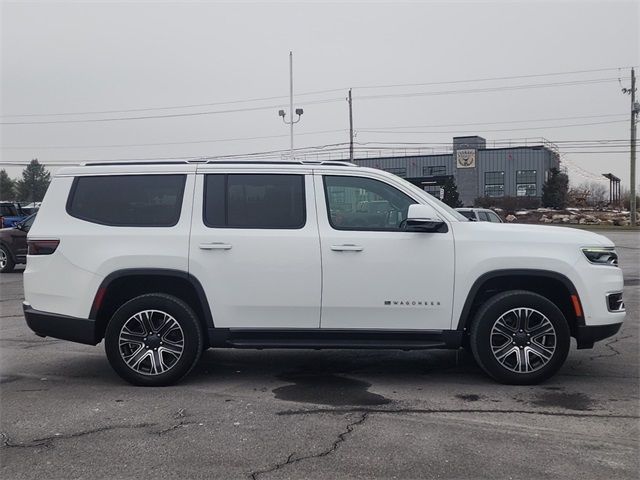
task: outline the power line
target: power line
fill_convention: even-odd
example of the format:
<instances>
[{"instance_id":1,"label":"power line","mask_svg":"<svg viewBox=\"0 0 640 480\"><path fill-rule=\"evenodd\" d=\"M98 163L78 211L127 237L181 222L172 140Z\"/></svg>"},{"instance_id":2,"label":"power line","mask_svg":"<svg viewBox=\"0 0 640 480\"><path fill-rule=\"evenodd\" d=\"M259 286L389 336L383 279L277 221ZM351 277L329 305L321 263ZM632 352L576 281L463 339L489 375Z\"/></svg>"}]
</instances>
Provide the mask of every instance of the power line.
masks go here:
<instances>
[{"instance_id":1,"label":"power line","mask_svg":"<svg viewBox=\"0 0 640 480\"><path fill-rule=\"evenodd\" d=\"M450 81L419 83L389 84L378 85L358 86L354 88L361 89L370 89L393 88L402 87L425 86L466 83L473 83L487 81L510 80L529 78L555 76L612 71L617 71L634 67L632 66L626 66L624 67L618 67L594 69L568 71L560 72L555 72L536 74L530 74L513 76L491 77Z\"/></svg>"},{"instance_id":2,"label":"power line","mask_svg":"<svg viewBox=\"0 0 640 480\"><path fill-rule=\"evenodd\" d=\"M1 146L0 148L7 150L50 149L75 149L108 148L143 147L196 144L213 143L256 140L262 139L281 138L288 136L281 134L279 135L273 135L229 138L186 141L158 142L152 143L122 144L82 145L51 145L29 146ZM377 130L396 130L408 128L451 127L508 124L577 119L612 117L626 116L626 114L599 114L597 115L583 116L561 117L540 119L520 120L503 121L493 122L478 122L472 123L408 126L374 127L361 129L360 131L377 133ZM345 129L335 129L333 130L328 130L299 133L298 135L310 135L345 132ZM396 132L399 133L414 133L412 132Z\"/></svg>"},{"instance_id":3,"label":"power line","mask_svg":"<svg viewBox=\"0 0 640 480\"><path fill-rule=\"evenodd\" d=\"M286 99L288 96L269 96L244 99L202 103L167 106L123 109L98 110L74 112L36 113L10 114L0 115L0 118L23 117L44 117L98 114L127 113L168 110L238 104L280 99ZM492 77L444 81L396 84L368 85L362 85L352 88L361 89L377 89L420 86L430 86L504 80L509 80L529 78L537 78L553 76L571 75L612 71L618 71L632 67L617 67L579 70L510 76ZM296 96L310 96L327 93L342 92L348 88L343 87L299 93Z\"/></svg>"},{"instance_id":4,"label":"power line","mask_svg":"<svg viewBox=\"0 0 640 480\"><path fill-rule=\"evenodd\" d=\"M215 139L208 139L188 141L161 142L155 143L123 144L87 145L52 145L30 146L2 146L1 149L19 149L23 150L38 149L80 149L103 148L112 148L162 146L197 144L243 141L289 137L289 134L279 134L273 135L246 137L242 137ZM296 135L309 135L333 133L343 132L347 129L336 129L332 130L315 131L299 133Z\"/></svg>"},{"instance_id":5,"label":"power line","mask_svg":"<svg viewBox=\"0 0 640 480\"><path fill-rule=\"evenodd\" d=\"M517 120L510 120L490 122L480 122L451 124L437 124L423 125L403 126L381 127L361 127L361 130L377 130L381 129L388 130L397 130L415 128L428 128L451 127L486 125L513 124L514 123L534 123L546 121L553 121L566 120L617 117L628 116L625 114L597 114L595 115L574 116L566 117L542 118L537 119Z\"/></svg>"},{"instance_id":6,"label":"power line","mask_svg":"<svg viewBox=\"0 0 640 480\"><path fill-rule=\"evenodd\" d=\"M487 93L491 92L521 90L521 89L540 88L583 85L603 83L619 80L619 77L609 78L535 84L527 84L493 87L462 90L453 90L430 92L416 92L393 94L367 95L356 98L364 100L391 98L403 98L427 96L455 94ZM175 113L159 115L131 116L90 119L54 120L19 121L0 122L0 125L33 125L79 123L122 121L185 117L243 112L271 109L276 109L283 106L282 104L266 106L201 112ZM305 102L308 105L337 102L344 100L341 98L327 99ZM154 109L134 109L128 111L148 111ZM238 103L244 101L238 100L230 103ZM15 116L29 116L25 115L12 115ZM112 111L116 113L125 111ZM64 113L59 115L68 115ZM331 89L335 91L339 89ZM163 109L166 107L158 107Z\"/></svg>"},{"instance_id":7,"label":"power line","mask_svg":"<svg viewBox=\"0 0 640 480\"><path fill-rule=\"evenodd\" d=\"M289 96L272 96L265 97L225 101L205 103L177 105L160 107L152 107L114 110L100 110L75 112L40 113L14 114L0 115L0 118L19 117L40 117L67 116L97 114L127 113L168 110L203 107L248 103L272 100L285 99ZM298 96L309 96L321 94L337 92L345 89L329 89L300 93L295 94Z\"/></svg>"},{"instance_id":8,"label":"power line","mask_svg":"<svg viewBox=\"0 0 640 480\"><path fill-rule=\"evenodd\" d=\"M159 115L136 116L126 117L117 117L94 119L55 120L6 122L0 122L0 125L32 125L55 124L64 124L87 123L100 122L123 121L185 117L210 115L231 113L264 110L277 109L283 106L283 104L257 107L249 107L237 109L233 109L212 111L183 113L179 113ZM305 102L306 105L320 104L327 103L331 103L344 100L341 98L334 98L309 102Z\"/></svg>"},{"instance_id":9,"label":"power line","mask_svg":"<svg viewBox=\"0 0 640 480\"><path fill-rule=\"evenodd\" d=\"M492 92L509 91L528 89L568 86L586 85L615 82L619 81L617 76L612 78L607 78L565 82L559 82L532 84L526 84L506 86L469 89L463 90L451 90L431 92L415 92L392 94L384 94L361 96L356 97L357 100L384 99L387 98L407 98L427 96L434 96L454 94L488 93Z\"/></svg>"},{"instance_id":10,"label":"power line","mask_svg":"<svg viewBox=\"0 0 640 480\"><path fill-rule=\"evenodd\" d=\"M383 134L462 134L472 134L482 132L498 132L515 131L538 130L542 130L562 128L611 124L626 122L626 120L619 120L615 121L595 122L590 123L572 124L535 127L525 127L509 129L476 129L479 131L471 131L463 132L455 130L445 131L429 131L431 132L423 131L399 131L377 130L358 129L359 132Z\"/></svg>"}]
</instances>

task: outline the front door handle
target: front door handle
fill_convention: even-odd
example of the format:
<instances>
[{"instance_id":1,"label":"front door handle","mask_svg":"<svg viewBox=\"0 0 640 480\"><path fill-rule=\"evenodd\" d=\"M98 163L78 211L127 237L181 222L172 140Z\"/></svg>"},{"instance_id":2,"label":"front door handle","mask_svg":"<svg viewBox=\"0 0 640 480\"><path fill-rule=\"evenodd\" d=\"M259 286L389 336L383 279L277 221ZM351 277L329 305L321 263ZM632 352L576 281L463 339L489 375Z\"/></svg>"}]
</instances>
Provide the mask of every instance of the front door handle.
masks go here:
<instances>
[{"instance_id":1,"label":"front door handle","mask_svg":"<svg viewBox=\"0 0 640 480\"><path fill-rule=\"evenodd\" d=\"M361 246L353 244L345 244L341 245L333 245L330 247L332 251L351 251L358 252L363 251L364 248Z\"/></svg>"},{"instance_id":2,"label":"front door handle","mask_svg":"<svg viewBox=\"0 0 640 480\"><path fill-rule=\"evenodd\" d=\"M232 245L221 242L213 242L211 243L203 243L199 244L199 248L205 250L230 250L232 247Z\"/></svg>"}]
</instances>

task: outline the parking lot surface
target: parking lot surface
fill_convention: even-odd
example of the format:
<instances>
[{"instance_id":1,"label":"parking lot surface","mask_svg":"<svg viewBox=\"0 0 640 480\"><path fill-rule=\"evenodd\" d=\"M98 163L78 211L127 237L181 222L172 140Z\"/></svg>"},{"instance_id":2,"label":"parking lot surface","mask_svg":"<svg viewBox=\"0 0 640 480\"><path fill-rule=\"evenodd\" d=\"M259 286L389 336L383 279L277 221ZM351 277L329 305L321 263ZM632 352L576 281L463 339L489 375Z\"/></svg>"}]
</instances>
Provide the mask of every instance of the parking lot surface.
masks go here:
<instances>
[{"instance_id":1,"label":"parking lot surface","mask_svg":"<svg viewBox=\"0 0 640 480\"><path fill-rule=\"evenodd\" d=\"M597 344L593 350L575 350L575 342L566 364L556 376L542 385L518 387L499 385L484 375L465 351L399 351L207 350L197 368L179 385L162 388L134 387L124 383L109 367L102 345L90 347L33 335L22 318L22 272L0 276L0 431L1 477L5 479L133 478L151 474L154 478L343 479L396 478L528 478L636 479L640 466L639 344L640 236L637 232L602 232L617 244L625 279L626 323L616 336Z\"/></svg>"}]
</instances>

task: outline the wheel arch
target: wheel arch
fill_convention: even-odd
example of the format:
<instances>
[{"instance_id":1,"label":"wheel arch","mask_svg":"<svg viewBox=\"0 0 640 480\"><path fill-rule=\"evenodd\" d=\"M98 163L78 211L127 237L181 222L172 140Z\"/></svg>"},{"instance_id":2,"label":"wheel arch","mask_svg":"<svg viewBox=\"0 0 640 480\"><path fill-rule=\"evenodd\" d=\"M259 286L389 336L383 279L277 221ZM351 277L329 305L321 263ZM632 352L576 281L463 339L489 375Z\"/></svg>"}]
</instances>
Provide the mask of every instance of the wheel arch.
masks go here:
<instances>
[{"instance_id":1,"label":"wheel arch","mask_svg":"<svg viewBox=\"0 0 640 480\"><path fill-rule=\"evenodd\" d=\"M483 303L494 295L507 290L526 290L540 294L553 302L561 310L568 322L572 336L574 336L578 326L584 324L584 315L577 290L571 280L560 273L548 270L532 269L505 269L488 272L480 276L473 284L469 291L457 324L457 330L468 331L475 314Z\"/></svg>"},{"instance_id":2,"label":"wheel arch","mask_svg":"<svg viewBox=\"0 0 640 480\"><path fill-rule=\"evenodd\" d=\"M173 295L187 303L195 312L203 330L203 336L207 338L207 330L214 327L213 318L205 292L200 282L196 277L185 271L170 269L148 268L137 268L133 269L124 269L112 272L102 281L94 297L89 317L96 322L96 343L100 341L104 336L108 322L117 309L125 302L140 295L157 292Z\"/></svg>"}]
</instances>

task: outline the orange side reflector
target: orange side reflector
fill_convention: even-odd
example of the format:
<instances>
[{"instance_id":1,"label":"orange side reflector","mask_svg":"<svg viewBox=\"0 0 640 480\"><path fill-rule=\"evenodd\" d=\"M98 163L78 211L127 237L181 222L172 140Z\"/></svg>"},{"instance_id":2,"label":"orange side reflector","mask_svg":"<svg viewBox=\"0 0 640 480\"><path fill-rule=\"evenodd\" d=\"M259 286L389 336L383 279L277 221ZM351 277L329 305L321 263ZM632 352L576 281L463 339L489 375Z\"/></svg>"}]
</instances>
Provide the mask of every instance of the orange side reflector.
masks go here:
<instances>
[{"instance_id":1,"label":"orange side reflector","mask_svg":"<svg viewBox=\"0 0 640 480\"><path fill-rule=\"evenodd\" d=\"M577 295L571 295L571 298L575 313L577 317L582 317L583 315L582 309L581 306L580 301Z\"/></svg>"}]
</instances>

